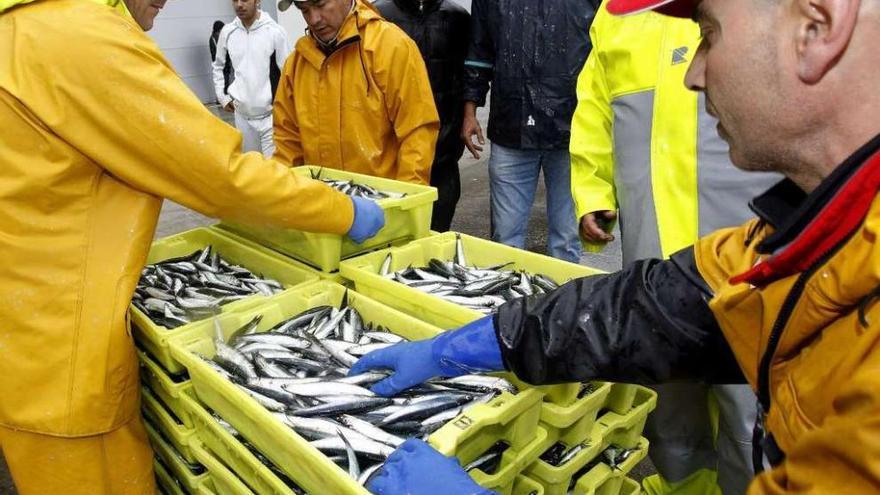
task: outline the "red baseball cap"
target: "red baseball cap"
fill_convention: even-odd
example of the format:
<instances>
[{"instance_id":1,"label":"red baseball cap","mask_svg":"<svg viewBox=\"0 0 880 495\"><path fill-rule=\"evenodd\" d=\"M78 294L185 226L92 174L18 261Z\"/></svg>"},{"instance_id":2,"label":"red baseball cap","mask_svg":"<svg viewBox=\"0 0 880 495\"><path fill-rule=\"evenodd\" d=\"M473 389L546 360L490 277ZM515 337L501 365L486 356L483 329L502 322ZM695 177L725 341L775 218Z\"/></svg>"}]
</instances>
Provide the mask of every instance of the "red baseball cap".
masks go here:
<instances>
[{"instance_id":1,"label":"red baseball cap","mask_svg":"<svg viewBox=\"0 0 880 495\"><path fill-rule=\"evenodd\" d=\"M608 12L614 15L630 15L652 10L662 14L675 17L692 18L694 9L699 0L610 0L607 6Z\"/></svg>"}]
</instances>

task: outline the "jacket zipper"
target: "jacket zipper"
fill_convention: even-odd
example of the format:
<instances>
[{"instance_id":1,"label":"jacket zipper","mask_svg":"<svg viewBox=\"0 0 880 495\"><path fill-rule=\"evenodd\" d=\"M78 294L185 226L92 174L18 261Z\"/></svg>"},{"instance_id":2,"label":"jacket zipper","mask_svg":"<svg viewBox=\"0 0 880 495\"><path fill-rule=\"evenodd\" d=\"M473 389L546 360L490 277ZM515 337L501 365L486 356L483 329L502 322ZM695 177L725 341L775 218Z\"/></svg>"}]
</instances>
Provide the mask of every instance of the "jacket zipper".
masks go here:
<instances>
[{"instance_id":1,"label":"jacket zipper","mask_svg":"<svg viewBox=\"0 0 880 495\"><path fill-rule=\"evenodd\" d=\"M760 364L758 381L759 397L764 415L769 414L771 401L770 386L770 368L778 346L782 336L796 304L799 300L810 278L820 268L849 241L860 228L857 227L823 255L807 270L801 274L786 298L769 337L768 344ZM758 419L762 421L763 417Z\"/></svg>"}]
</instances>

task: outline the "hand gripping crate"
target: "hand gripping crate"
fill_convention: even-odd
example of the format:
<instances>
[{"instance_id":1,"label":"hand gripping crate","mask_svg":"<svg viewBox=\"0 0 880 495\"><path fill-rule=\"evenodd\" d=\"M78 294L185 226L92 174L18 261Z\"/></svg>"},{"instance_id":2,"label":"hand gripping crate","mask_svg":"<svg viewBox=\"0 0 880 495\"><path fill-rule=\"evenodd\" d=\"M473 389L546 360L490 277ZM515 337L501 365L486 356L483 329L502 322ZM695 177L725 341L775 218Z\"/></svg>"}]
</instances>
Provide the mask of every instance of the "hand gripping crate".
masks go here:
<instances>
[{"instance_id":1,"label":"hand gripping crate","mask_svg":"<svg viewBox=\"0 0 880 495\"><path fill-rule=\"evenodd\" d=\"M191 410L189 414L195 424L196 434L203 445L234 472L239 477L258 495L295 495L294 491L278 476L266 466L234 436L218 423L208 410L194 399L186 396L183 401L185 407Z\"/></svg>"},{"instance_id":2,"label":"hand gripping crate","mask_svg":"<svg viewBox=\"0 0 880 495\"><path fill-rule=\"evenodd\" d=\"M191 254L210 245L228 262L240 265L259 275L271 278L282 284L287 290L315 281L316 277L310 273L292 265L283 257L266 249L242 244L212 229L198 228L154 242L147 260L148 264ZM132 305L130 309L131 326L134 337L141 347L147 350L154 359L172 374L177 374L183 371L182 367L172 359L168 347L168 340L176 335L180 335L201 322L196 322L173 329L168 329L153 322L148 316ZM222 306L223 314L252 307L282 294L278 294L269 298L257 294Z\"/></svg>"},{"instance_id":3,"label":"hand gripping crate","mask_svg":"<svg viewBox=\"0 0 880 495\"><path fill-rule=\"evenodd\" d=\"M146 353L138 350L137 353L140 366L140 376L141 380L160 403L167 407L170 412L186 426L191 428L193 426L188 416L188 411L182 406L182 397L191 392L191 384L187 377L181 375L171 376Z\"/></svg>"},{"instance_id":4,"label":"hand gripping crate","mask_svg":"<svg viewBox=\"0 0 880 495\"><path fill-rule=\"evenodd\" d=\"M378 200L377 204L385 211L385 225L375 236L361 244L356 244L345 235L312 233L228 222L221 223L221 227L311 265L327 273L338 269L340 260L380 247L384 247L397 242L421 238L429 235L433 203L439 197L436 188L338 170L308 166L292 168L293 173L305 177L320 173L322 178L348 180L384 191L407 194L403 197Z\"/></svg>"},{"instance_id":5,"label":"hand gripping crate","mask_svg":"<svg viewBox=\"0 0 880 495\"><path fill-rule=\"evenodd\" d=\"M197 398L225 419L295 482L309 493L366 494L365 490L325 456L234 385L223 378L204 363L199 355L211 358L215 352L212 337L215 328L212 321L171 342L173 355L188 368ZM485 445L485 449L502 440L514 445L535 436L540 409L541 395L538 391L527 391L516 395L504 394L488 404L476 406L452 422L461 420L455 433L437 431L430 439L437 439L446 454L455 454L459 446L473 450L464 461L469 462L482 452L477 453L474 446ZM249 311L221 316L218 321L226 336L259 314L264 316L256 331L265 331L275 324L310 308L330 304L338 307L346 292L345 288L328 282L319 282ZM352 291L348 291L349 305L357 309L365 321L383 325L390 330L411 339L422 339L436 335L440 330ZM485 478L487 482L507 482L508 473L518 474L538 453L526 449L521 453L512 448L496 474ZM509 486L514 481L510 475Z\"/></svg>"}]
</instances>

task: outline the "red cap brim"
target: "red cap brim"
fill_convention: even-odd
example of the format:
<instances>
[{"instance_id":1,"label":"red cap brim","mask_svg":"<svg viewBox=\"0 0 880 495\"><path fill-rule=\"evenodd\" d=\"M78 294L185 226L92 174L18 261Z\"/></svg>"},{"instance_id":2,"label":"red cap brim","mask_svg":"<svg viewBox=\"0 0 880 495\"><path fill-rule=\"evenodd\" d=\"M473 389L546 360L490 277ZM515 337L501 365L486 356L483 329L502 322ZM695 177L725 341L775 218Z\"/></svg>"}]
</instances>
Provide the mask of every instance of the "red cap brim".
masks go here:
<instances>
[{"instance_id":1,"label":"red cap brim","mask_svg":"<svg viewBox=\"0 0 880 495\"><path fill-rule=\"evenodd\" d=\"M699 0L610 0L607 5L607 9L610 14L621 16L635 14L653 10L659 13L670 16L684 18L692 18L694 9Z\"/></svg>"}]
</instances>

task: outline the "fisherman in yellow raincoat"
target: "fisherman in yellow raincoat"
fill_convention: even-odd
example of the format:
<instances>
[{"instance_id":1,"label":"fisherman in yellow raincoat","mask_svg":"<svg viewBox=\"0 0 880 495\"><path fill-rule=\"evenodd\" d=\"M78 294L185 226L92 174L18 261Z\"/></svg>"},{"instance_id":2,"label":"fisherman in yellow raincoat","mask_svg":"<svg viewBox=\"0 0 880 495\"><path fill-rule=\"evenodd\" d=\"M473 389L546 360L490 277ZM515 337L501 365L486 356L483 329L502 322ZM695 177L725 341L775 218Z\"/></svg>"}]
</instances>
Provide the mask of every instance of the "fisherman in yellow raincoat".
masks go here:
<instances>
[{"instance_id":1,"label":"fisherman in yellow raincoat","mask_svg":"<svg viewBox=\"0 0 880 495\"><path fill-rule=\"evenodd\" d=\"M346 234L359 242L375 234L384 222L384 214L373 202L355 201L319 182L295 177L288 167L256 153L241 154L241 134L214 117L189 90L145 32L167 0L0 0L0 395L0 445L20 494L154 494L152 455L139 414L138 368L126 313L153 237L163 196L211 216L319 232Z\"/></svg>"},{"instance_id":2,"label":"fisherman in yellow raincoat","mask_svg":"<svg viewBox=\"0 0 880 495\"><path fill-rule=\"evenodd\" d=\"M426 185L430 183L430 175L440 124L426 67L417 46L400 28L384 20L371 4L362 0L293 0L309 27L308 34L298 41L283 70L274 106L274 128L277 159L291 165L310 164ZM280 8L289 7L292 0L282 0Z\"/></svg>"}]
</instances>

